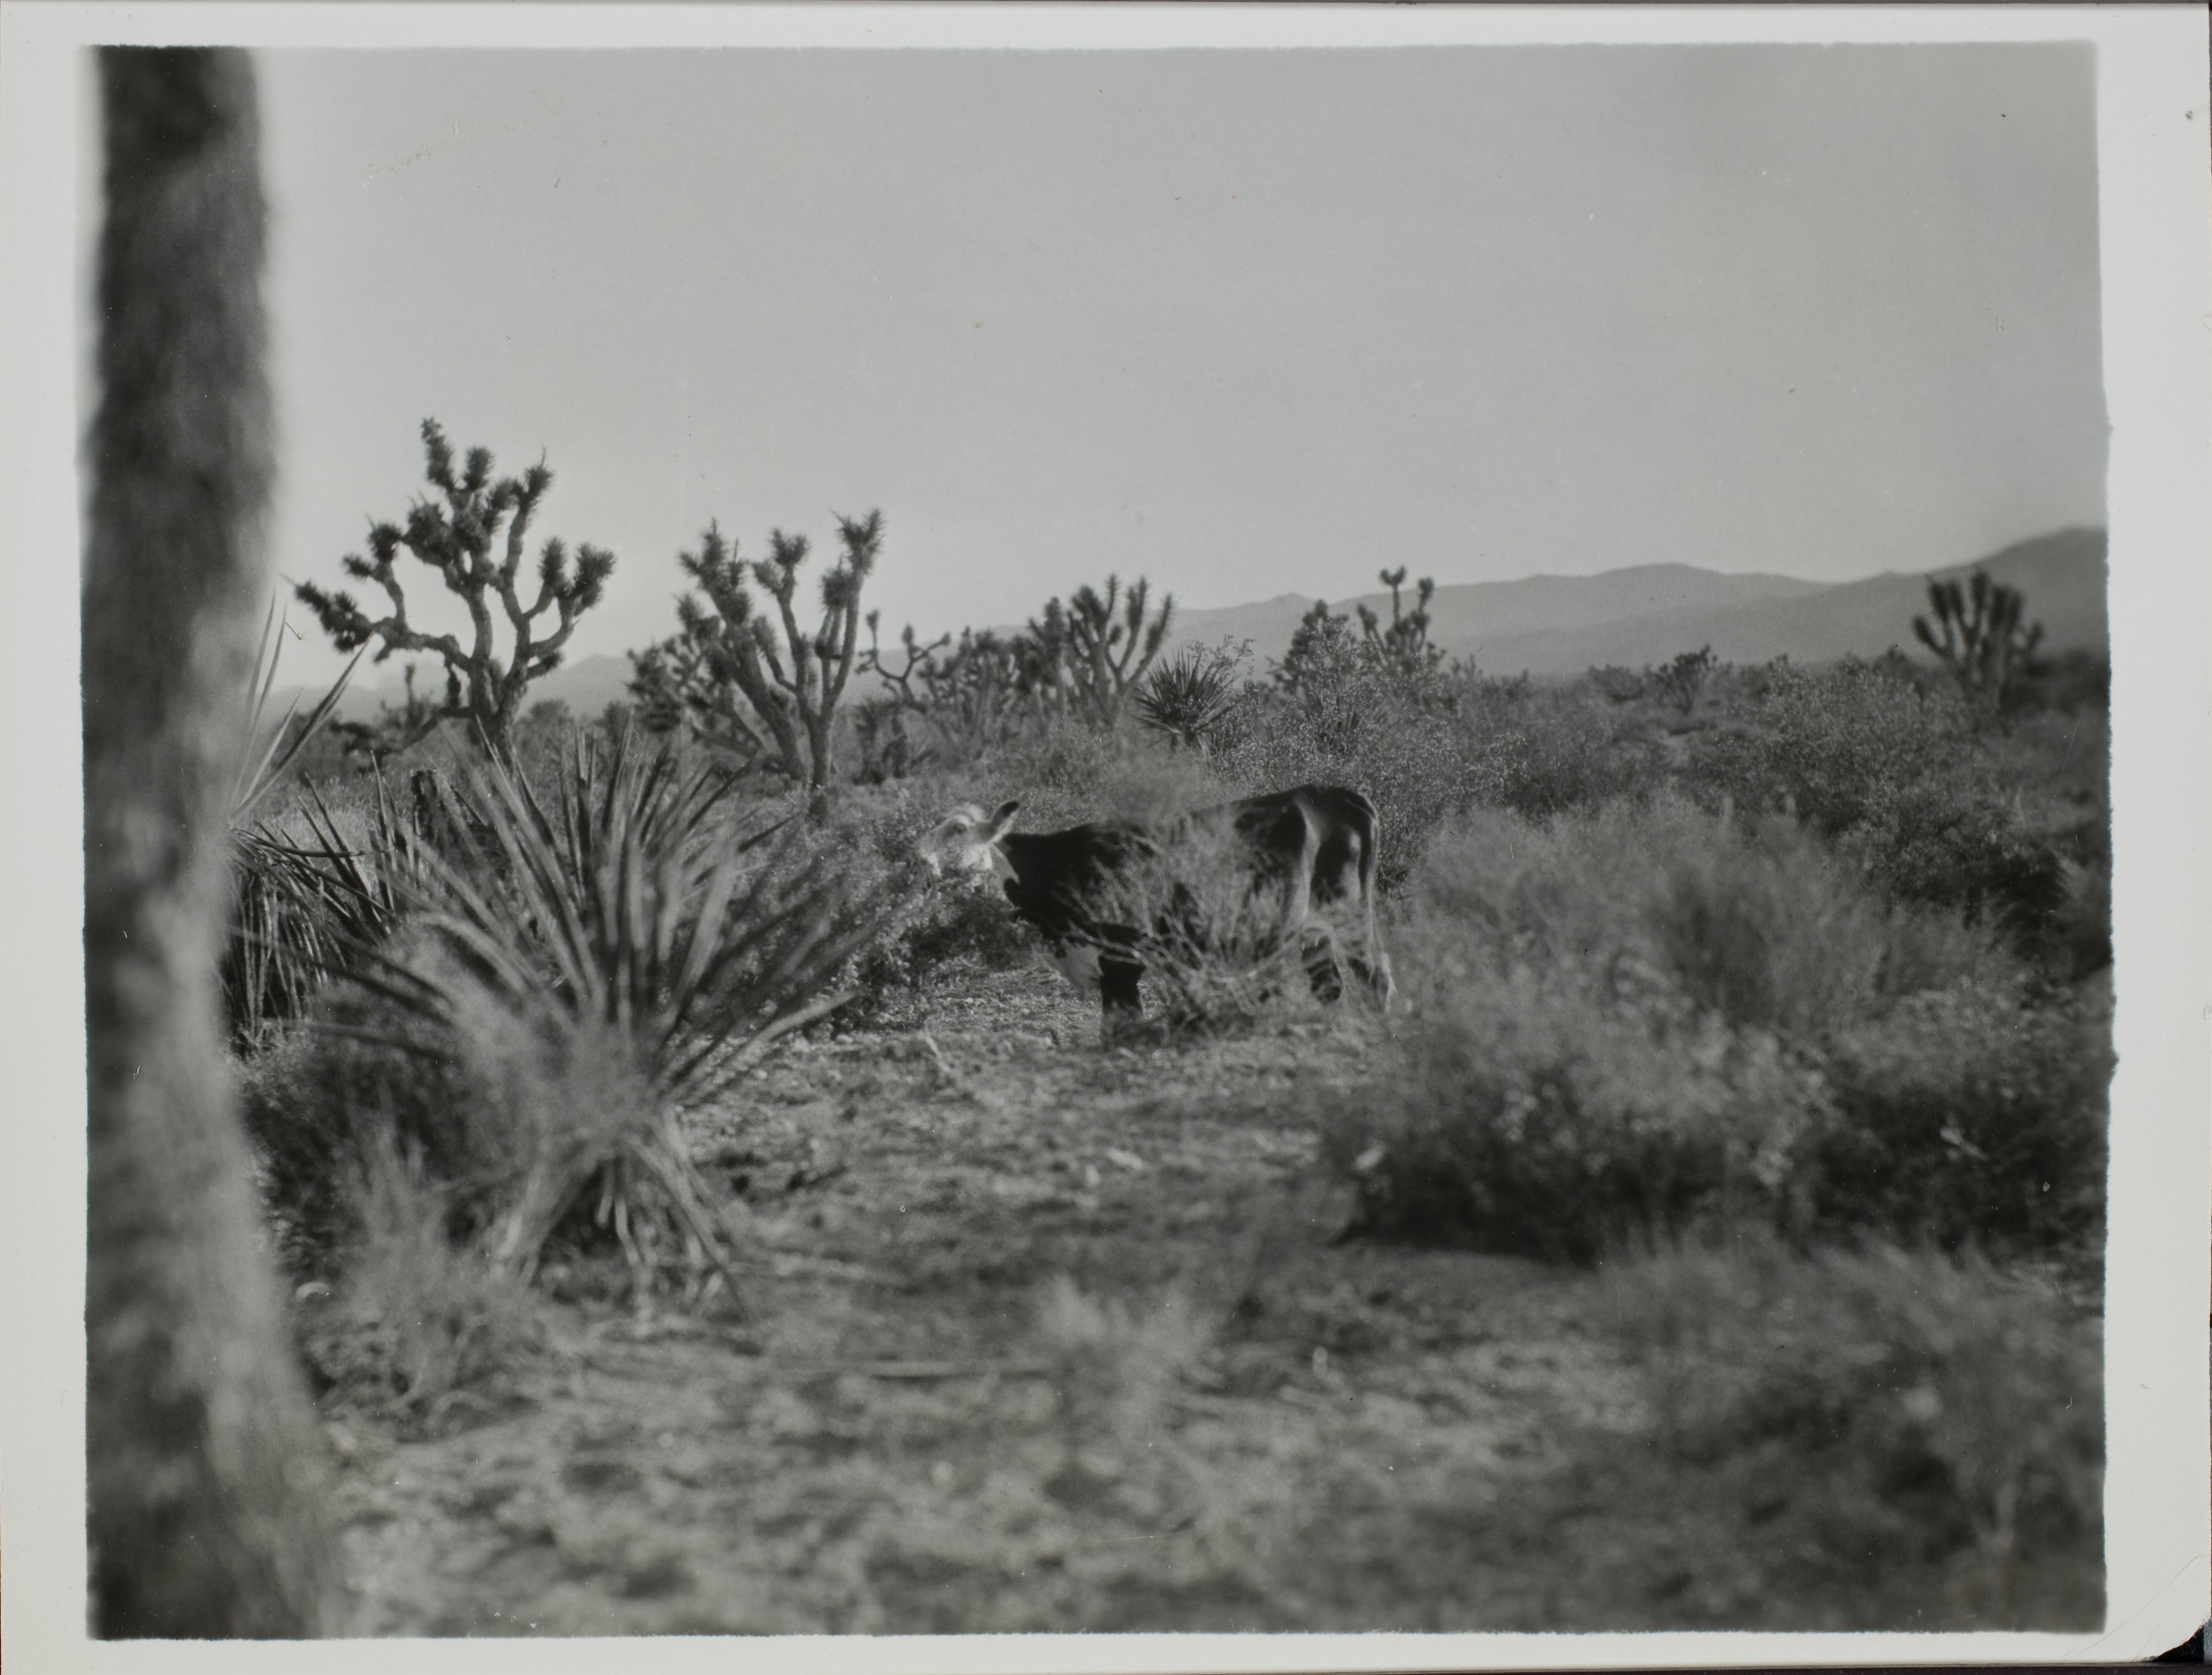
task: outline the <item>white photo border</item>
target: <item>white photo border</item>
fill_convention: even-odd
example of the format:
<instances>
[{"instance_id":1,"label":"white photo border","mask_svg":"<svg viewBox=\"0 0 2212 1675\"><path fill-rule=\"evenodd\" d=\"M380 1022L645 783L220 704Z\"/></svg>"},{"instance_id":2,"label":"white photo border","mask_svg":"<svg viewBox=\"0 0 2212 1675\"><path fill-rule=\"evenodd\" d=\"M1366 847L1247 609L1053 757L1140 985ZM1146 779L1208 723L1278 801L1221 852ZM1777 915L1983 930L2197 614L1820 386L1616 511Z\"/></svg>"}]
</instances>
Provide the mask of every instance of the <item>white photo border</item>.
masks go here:
<instances>
[{"instance_id":1,"label":"white photo border","mask_svg":"<svg viewBox=\"0 0 2212 1675\"><path fill-rule=\"evenodd\" d=\"M777 1671L1257 1670L2132 1661L2185 1640L2208 1615L2207 1319L2212 1179L2212 181L2208 180L2207 15L2198 7L2040 7L769 6L540 4L80 4L9 0L0 17L0 529L12 607L1 618L9 819L0 822L0 882L12 944L0 1004L7 1033L0 1246L0 1488L6 1651L27 1669L374 1669L596 1670L605 1666ZM2087 40L2095 43L2109 501L2116 1008L2106 1339L2108 1625L2102 1634L1126 1635L327 1643L317 1646L96 1643L85 1636L82 1367L84 1209L81 773L74 730L78 532L78 214L94 133L85 46L106 43L307 47L996 47L1039 50L1702 42L1941 42Z\"/></svg>"}]
</instances>

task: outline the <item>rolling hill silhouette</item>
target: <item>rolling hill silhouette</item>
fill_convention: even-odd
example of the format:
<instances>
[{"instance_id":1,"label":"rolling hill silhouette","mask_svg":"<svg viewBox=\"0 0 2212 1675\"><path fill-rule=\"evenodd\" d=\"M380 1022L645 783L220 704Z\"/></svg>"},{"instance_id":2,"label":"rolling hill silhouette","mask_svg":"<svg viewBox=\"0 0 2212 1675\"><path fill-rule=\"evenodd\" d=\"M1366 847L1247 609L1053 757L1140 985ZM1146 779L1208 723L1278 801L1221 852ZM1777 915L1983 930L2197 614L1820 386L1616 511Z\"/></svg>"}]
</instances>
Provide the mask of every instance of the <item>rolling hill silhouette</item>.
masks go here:
<instances>
[{"instance_id":1,"label":"rolling hill silhouette","mask_svg":"<svg viewBox=\"0 0 2212 1675\"><path fill-rule=\"evenodd\" d=\"M1724 575L1680 565L1638 567L1586 578L1547 577L1438 588L1431 606L1431 643L1493 673L1563 676L1610 664L1642 667L1709 645L1726 662L1762 662L1784 655L1797 664L1820 664L1849 655L1875 657L1893 645L1924 656L1911 634L1911 618L1927 612L1927 575L1887 573L1847 584L1822 584L1771 575ZM2014 545L1978 561L1930 574L1962 576L1978 567L2025 594L2028 619L2044 624L2045 649L2106 649L2106 533L2100 529L2070 529ZM1251 639L1255 656L1279 657L1310 600L1288 594L1255 605L1183 613L1176 638L1210 643L1226 636ZM1390 600L1386 592L1332 606L1345 612L1363 602L1387 621Z\"/></svg>"}]
</instances>

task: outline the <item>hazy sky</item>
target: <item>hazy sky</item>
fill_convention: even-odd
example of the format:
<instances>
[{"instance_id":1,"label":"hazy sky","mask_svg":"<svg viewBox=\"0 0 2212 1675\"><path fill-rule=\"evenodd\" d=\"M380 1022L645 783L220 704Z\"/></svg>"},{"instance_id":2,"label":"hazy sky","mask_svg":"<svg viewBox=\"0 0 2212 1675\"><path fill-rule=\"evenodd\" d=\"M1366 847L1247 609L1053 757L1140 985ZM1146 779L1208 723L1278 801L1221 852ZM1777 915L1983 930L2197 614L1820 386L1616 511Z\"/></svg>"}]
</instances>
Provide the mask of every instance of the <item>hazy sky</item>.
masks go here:
<instances>
[{"instance_id":1,"label":"hazy sky","mask_svg":"<svg viewBox=\"0 0 2212 1675\"><path fill-rule=\"evenodd\" d=\"M834 547L832 512L885 511L890 537L872 597L890 625L1017 620L1081 582L1144 573L1192 606L1367 590L1385 563L1453 583L1668 561L1832 579L1954 563L2104 510L2093 61L2082 45L1691 46L1054 53L825 51L269 52L260 57L275 230L270 287L283 440L274 557L284 575L331 581L372 517L398 517L421 484L416 424L427 414L514 469L544 454L558 476L537 532L611 546L619 559L608 603L580 628L572 655L619 651L672 632L678 554L714 517L753 554L777 525Z\"/></svg>"}]
</instances>

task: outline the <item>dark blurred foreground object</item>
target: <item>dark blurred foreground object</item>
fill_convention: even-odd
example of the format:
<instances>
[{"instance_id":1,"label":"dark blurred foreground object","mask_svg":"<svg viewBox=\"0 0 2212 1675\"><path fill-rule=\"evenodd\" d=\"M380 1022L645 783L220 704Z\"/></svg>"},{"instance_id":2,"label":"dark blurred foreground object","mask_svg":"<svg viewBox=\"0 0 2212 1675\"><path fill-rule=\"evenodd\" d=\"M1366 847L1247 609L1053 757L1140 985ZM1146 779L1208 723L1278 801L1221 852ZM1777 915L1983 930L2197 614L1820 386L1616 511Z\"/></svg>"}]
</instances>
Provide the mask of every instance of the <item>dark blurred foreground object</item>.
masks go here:
<instances>
[{"instance_id":1,"label":"dark blurred foreground object","mask_svg":"<svg viewBox=\"0 0 2212 1675\"><path fill-rule=\"evenodd\" d=\"M271 459L259 287L264 228L252 67L239 51L108 48L99 54L106 143L105 214L98 274L100 406L90 440L94 477L82 601L89 1136L87 1415L92 1633L103 1637L301 1637L322 1630L332 1546L319 1520L320 1440L285 1337L276 1280L257 1244L248 1156L222 1063L216 978L227 898L225 791L234 773Z\"/></svg>"},{"instance_id":2,"label":"dark blurred foreground object","mask_svg":"<svg viewBox=\"0 0 2212 1675\"><path fill-rule=\"evenodd\" d=\"M2154 1663L2201 1665L2205 1662L2205 1649L2206 1630L2202 1627L2198 1631L2179 1645L2150 1661Z\"/></svg>"}]
</instances>

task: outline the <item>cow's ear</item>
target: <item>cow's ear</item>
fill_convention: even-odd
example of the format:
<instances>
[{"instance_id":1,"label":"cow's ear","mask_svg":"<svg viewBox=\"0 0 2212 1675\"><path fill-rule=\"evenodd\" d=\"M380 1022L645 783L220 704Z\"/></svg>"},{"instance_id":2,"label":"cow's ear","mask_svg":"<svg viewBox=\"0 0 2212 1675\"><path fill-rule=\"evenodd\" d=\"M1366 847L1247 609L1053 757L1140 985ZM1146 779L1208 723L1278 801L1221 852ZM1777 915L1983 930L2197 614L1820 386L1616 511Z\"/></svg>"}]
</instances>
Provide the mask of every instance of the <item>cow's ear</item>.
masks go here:
<instances>
[{"instance_id":1,"label":"cow's ear","mask_svg":"<svg viewBox=\"0 0 2212 1675\"><path fill-rule=\"evenodd\" d=\"M981 838L986 842L994 842L1006 832L1021 806L1018 801L1009 801L1002 805L992 817Z\"/></svg>"}]
</instances>

